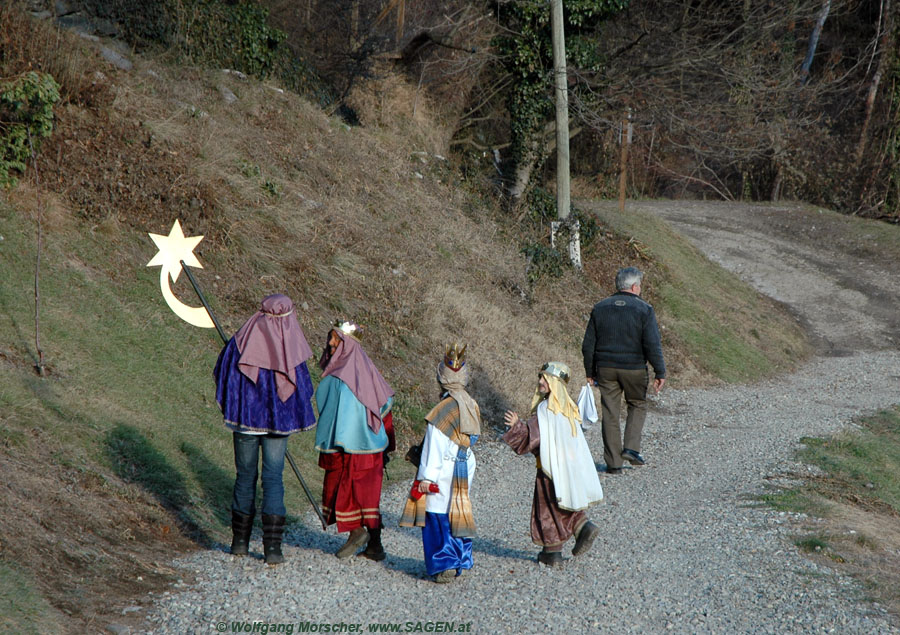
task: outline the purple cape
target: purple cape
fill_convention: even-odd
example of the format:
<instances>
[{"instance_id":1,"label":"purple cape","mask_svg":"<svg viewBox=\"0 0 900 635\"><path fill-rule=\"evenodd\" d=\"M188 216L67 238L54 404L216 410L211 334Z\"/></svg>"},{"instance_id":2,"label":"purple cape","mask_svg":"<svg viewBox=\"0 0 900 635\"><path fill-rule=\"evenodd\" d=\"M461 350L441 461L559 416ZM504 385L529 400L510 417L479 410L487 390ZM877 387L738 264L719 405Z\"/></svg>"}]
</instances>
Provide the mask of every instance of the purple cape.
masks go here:
<instances>
[{"instance_id":1,"label":"purple cape","mask_svg":"<svg viewBox=\"0 0 900 635\"><path fill-rule=\"evenodd\" d=\"M241 354L233 337L220 353L214 371L217 384L216 399L222 410L226 425L239 432L266 432L284 435L314 427L316 423L310 400L314 390L305 361L295 366L296 388L284 402L280 399L275 375L276 371L260 368L255 384L238 367Z\"/></svg>"}]
</instances>

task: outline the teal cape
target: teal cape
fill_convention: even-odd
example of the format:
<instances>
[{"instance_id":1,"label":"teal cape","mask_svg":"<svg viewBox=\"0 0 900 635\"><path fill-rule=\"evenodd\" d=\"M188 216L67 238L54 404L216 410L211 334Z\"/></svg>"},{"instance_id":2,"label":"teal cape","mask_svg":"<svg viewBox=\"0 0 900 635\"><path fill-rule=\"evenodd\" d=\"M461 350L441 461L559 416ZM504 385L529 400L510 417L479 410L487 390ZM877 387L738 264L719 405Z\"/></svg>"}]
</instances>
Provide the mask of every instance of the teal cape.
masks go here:
<instances>
[{"instance_id":1,"label":"teal cape","mask_svg":"<svg viewBox=\"0 0 900 635\"><path fill-rule=\"evenodd\" d=\"M372 432L368 424L368 411L343 381L333 376L326 376L320 381L315 394L316 402L319 414L316 435L316 450L325 453L342 452L360 454L372 454L384 451L388 446L388 437L383 423L377 433ZM380 409L382 418L390 411L393 399L389 398L387 403Z\"/></svg>"}]
</instances>

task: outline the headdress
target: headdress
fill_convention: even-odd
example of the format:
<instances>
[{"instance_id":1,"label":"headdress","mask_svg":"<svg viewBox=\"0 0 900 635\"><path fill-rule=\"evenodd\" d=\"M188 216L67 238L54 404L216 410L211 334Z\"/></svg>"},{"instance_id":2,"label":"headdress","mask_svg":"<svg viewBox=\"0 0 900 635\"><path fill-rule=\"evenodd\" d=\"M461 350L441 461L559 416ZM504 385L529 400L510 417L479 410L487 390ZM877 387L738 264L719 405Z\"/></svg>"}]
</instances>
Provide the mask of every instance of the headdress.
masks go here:
<instances>
[{"instance_id":1,"label":"headdress","mask_svg":"<svg viewBox=\"0 0 900 635\"><path fill-rule=\"evenodd\" d=\"M437 380L445 391L457 402L460 416L460 430L464 435L480 435L481 420L480 411L476 403L466 390L468 379L468 367L465 363L465 357L467 345L460 346L455 343L445 347L445 355L437 370Z\"/></svg>"},{"instance_id":2,"label":"headdress","mask_svg":"<svg viewBox=\"0 0 900 635\"><path fill-rule=\"evenodd\" d=\"M286 401L296 388L296 367L313 355L298 322L291 299L282 294L274 294L263 299L260 308L238 331L234 337L240 356L238 366L241 372L256 384L259 368L275 371L278 396L282 401Z\"/></svg>"},{"instance_id":3,"label":"headdress","mask_svg":"<svg viewBox=\"0 0 900 635\"><path fill-rule=\"evenodd\" d=\"M333 325L333 330L338 331L342 334L352 336L356 341L361 341L363 330L361 326L353 322L345 320L336 320Z\"/></svg>"},{"instance_id":4,"label":"headdress","mask_svg":"<svg viewBox=\"0 0 900 635\"><path fill-rule=\"evenodd\" d=\"M542 367L540 373L545 373L561 379L566 383L568 383L570 376L570 370L567 365L560 362L547 362Z\"/></svg>"},{"instance_id":5,"label":"headdress","mask_svg":"<svg viewBox=\"0 0 900 635\"><path fill-rule=\"evenodd\" d=\"M467 344L464 344L460 347L459 343L453 343L445 347L444 363L450 370L459 371L466 364L466 354Z\"/></svg>"},{"instance_id":6,"label":"headdress","mask_svg":"<svg viewBox=\"0 0 900 635\"><path fill-rule=\"evenodd\" d=\"M532 401L531 411L535 412L539 404L546 399L548 403L549 412L562 414L570 421L572 428L572 435L576 437L576 427L581 418L577 406L567 391L566 386L570 376L570 371L568 366L560 362L548 362L543 365L539 374L545 378L550 389L549 394L541 394L537 388Z\"/></svg>"},{"instance_id":7,"label":"headdress","mask_svg":"<svg viewBox=\"0 0 900 635\"><path fill-rule=\"evenodd\" d=\"M332 375L344 382L354 395L368 410L368 424L371 430L376 433L381 429L381 409L387 402L394 392L363 349L357 336L362 332L361 327L353 322L338 320L332 328L343 342L332 356L323 355L323 377Z\"/></svg>"}]
</instances>

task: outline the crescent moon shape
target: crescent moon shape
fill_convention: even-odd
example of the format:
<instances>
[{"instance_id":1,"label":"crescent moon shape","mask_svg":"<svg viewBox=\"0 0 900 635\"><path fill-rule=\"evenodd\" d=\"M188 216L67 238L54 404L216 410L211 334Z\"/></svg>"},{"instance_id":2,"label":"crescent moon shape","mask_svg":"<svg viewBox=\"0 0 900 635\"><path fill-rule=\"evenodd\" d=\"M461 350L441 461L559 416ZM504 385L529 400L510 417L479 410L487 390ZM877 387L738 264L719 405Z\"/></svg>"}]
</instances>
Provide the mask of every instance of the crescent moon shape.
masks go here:
<instances>
[{"instance_id":1,"label":"crescent moon shape","mask_svg":"<svg viewBox=\"0 0 900 635\"><path fill-rule=\"evenodd\" d=\"M160 283L162 294L167 304L176 315L191 325L202 328L214 328L215 326L211 318L204 307L193 307L183 304L173 293L169 285L170 275L168 266L161 266Z\"/></svg>"}]
</instances>

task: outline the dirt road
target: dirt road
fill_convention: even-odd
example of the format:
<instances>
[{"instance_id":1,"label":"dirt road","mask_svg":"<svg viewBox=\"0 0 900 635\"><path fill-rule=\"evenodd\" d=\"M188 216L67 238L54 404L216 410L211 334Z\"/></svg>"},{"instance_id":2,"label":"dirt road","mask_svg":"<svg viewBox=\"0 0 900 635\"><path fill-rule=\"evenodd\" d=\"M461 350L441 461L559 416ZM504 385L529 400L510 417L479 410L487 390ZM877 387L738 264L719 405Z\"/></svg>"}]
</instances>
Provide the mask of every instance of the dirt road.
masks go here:
<instances>
[{"instance_id":1,"label":"dirt road","mask_svg":"<svg viewBox=\"0 0 900 635\"><path fill-rule=\"evenodd\" d=\"M876 241L881 229L897 229L873 224L872 231L850 229L854 220L808 207L792 206L786 207L683 201L673 202L634 203L634 208L650 211L665 219L678 231L692 240L710 259L736 274L763 293L790 306L809 327L818 354L840 356L859 350L867 351L897 348L900 334L900 278L896 256L879 248Z\"/></svg>"}]
</instances>

